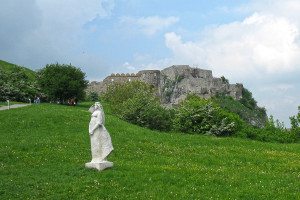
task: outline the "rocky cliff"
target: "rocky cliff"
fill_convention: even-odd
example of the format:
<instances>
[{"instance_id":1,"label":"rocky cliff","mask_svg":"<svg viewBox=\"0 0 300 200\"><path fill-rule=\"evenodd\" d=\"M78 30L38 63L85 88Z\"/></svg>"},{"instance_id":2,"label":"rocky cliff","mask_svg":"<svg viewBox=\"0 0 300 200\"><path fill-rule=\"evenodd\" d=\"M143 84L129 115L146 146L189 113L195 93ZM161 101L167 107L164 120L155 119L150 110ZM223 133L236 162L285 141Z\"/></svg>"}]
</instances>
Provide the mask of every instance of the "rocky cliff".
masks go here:
<instances>
[{"instance_id":1,"label":"rocky cliff","mask_svg":"<svg viewBox=\"0 0 300 200\"><path fill-rule=\"evenodd\" d=\"M237 100L242 99L243 84L230 84L224 77L218 78L213 77L211 70L206 70L197 68L193 68L188 65L174 65L160 71L158 70L146 70L140 71L136 74L113 74L107 77L101 82L91 82L87 90L89 92L96 92L100 95L106 91L108 85L115 83L124 83L128 81L132 81L137 80L145 82L154 86L158 91L158 95L160 96L162 103L170 105L178 104L181 101L190 93L196 94L204 98L209 98L218 94L224 94L232 97Z\"/></svg>"}]
</instances>

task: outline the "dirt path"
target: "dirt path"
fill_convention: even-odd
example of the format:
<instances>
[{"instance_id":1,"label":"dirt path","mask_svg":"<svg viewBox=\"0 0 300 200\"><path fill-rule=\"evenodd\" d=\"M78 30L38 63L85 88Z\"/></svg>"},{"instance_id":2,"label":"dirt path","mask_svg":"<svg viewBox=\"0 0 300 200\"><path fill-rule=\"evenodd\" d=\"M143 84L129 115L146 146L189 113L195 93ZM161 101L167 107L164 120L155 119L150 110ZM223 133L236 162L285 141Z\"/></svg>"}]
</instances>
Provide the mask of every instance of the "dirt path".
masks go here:
<instances>
[{"instance_id":1,"label":"dirt path","mask_svg":"<svg viewBox=\"0 0 300 200\"><path fill-rule=\"evenodd\" d=\"M10 106L10 109L18 108L21 107L28 106L31 104L14 104ZM8 108L8 106L2 106L1 108L0 106L0 111L3 110L7 110Z\"/></svg>"}]
</instances>

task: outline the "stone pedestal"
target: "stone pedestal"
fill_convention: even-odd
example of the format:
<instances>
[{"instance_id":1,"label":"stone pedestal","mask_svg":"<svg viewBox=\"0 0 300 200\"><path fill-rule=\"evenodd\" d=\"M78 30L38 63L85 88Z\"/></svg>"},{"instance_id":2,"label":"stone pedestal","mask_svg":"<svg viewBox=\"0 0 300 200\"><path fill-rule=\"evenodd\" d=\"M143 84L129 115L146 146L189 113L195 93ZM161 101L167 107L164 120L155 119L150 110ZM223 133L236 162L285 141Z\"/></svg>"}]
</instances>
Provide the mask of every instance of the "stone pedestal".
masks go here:
<instances>
[{"instance_id":1,"label":"stone pedestal","mask_svg":"<svg viewBox=\"0 0 300 200\"><path fill-rule=\"evenodd\" d=\"M96 170L101 171L107 168L111 168L113 166L113 162L105 161L101 161L103 162L95 163L90 162L85 164L85 167L87 168L94 169L98 169Z\"/></svg>"}]
</instances>

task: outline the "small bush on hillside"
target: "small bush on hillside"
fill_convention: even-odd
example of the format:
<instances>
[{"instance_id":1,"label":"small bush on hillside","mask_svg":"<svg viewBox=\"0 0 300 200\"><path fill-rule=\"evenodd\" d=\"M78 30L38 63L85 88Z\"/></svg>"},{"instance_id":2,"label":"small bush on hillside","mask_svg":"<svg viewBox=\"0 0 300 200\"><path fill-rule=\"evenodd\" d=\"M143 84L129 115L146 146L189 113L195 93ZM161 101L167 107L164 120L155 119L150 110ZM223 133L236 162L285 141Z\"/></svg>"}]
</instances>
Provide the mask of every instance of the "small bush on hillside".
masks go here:
<instances>
[{"instance_id":1,"label":"small bush on hillside","mask_svg":"<svg viewBox=\"0 0 300 200\"><path fill-rule=\"evenodd\" d=\"M112 111L116 113L120 112L120 108L119 106L135 95L139 93L144 92L152 94L154 94L154 92L153 87L143 82L139 81L131 81L133 82L128 82L123 84L117 83L109 85L107 90L103 96L101 96L102 99L110 104L112 108Z\"/></svg>"},{"instance_id":2,"label":"small bush on hillside","mask_svg":"<svg viewBox=\"0 0 300 200\"><path fill-rule=\"evenodd\" d=\"M121 113L122 118L129 122L145 127L152 129L161 130L166 130L164 131L170 130L172 126L172 122L171 118L172 112L162 107L157 99L153 95L149 95L149 93L145 92L140 93L136 94L131 98L124 102L123 101Z\"/></svg>"},{"instance_id":3,"label":"small bush on hillside","mask_svg":"<svg viewBox=\"0 0 300 200\"><path fill-rule=\"evenodd\" d=\"M298 114L296 116L292 116L290 117L291 127L291 131L296 135L297 135L298 138L300 138L300 105L298 108Z\"/></svg>"},{"instance_id":4,"label":"small bush on hillside","mask_svg":"<svg viewBox=\"0 0 300 200\"><path fill-rule=\"evenodd\" d=\"M242 99L240 101L241 103L250 109L255 109L257 107L257 103L253 97L252 98L252 93L248 90L245 88L243 88L242 93Z\"/></svg>"},{"instance_id":5,"label":"small bush on hillside","mask_svg":"<svg viewBox=\"0 0 300 200\"><path fill-rule=\"evenodd\" d=\"M17 101L28 102L30 97L30 99L33 99L38 93L38 89L36 81L31 77L23 70L19 68L14 68L14 70L12 71L5 71L0 69L0 101L11 100Z\"/></svg>"},{"instance_id":6,"label":"small bush on hillside","mask_svg":"<svg viewBox=\"0 0 300 200\"><path fill-rule=\"evenodd\" d=\"M230 113L222 109L215 104L210 100L201 99L201 98L195 95L189 95L186 100L182 103L176 111L174 123L175 129L187 133L206 134L220 136L228 136L233 134L238 131L241 127L242 121L236 114Z\"/></svg>"},{"instance_id":7,"label":"small bush on hillside","mask_svg":"<svg viewBox=\"0 0 300 200\"><path fill-rule=\"evenodd\" d=\"M99 95L95 92L91 92L87 94L86 99L88 101L93 101L94 102L99 101Z\"/></svg>"},{"instance_id":8,"label":"small bush on hillside","mask_svg":"<svg viewBox=\"0 0 300 200\"><path fill-rule=\"evenodd\" d=\"M265 127L263 128L259 128L251 126L245 126L242 131L242 135L243 133L245 137L255 140L267 142L272 142L289 143L296 142L297 140L297 136L295 132L287 130L282 123L277 120L275 122L272 116L270 116Z\"/></svg>"},{"instance_id":9,"label":"small bush on hillside","mask_svg":"<svg viewBox=\"0 0 300 200\"><path fill-rule=\"evenodd\" d=\"M107 91L104 95L103 98L110 106L113 113L123 119L131 123L135 124L152 129L161 130L167 131L171 129L172 125L172 111L164 108L161 106L158 98L156 98L153 88L149 85L145 83L137 81L133 81L122 84L115 84L110 86Z\"/></svg>"},{"instance_id":10,"label":"small bush on hillside","mask_svg":"<svg viewBox=\"0 0 300 200\"><path fill-rule=\"evenodd\" d=\"M254 108L250 108L246 106L238 100L234 100L231 96L219 95L215 97L214 96L213 101L216 103L222 108L230 112L238 114L240 117L242 119L249 124L258 127L264 127L266 124L267 120L267 116L265 108L261 108L257 106Z\"/></svg>"}]
</instances>

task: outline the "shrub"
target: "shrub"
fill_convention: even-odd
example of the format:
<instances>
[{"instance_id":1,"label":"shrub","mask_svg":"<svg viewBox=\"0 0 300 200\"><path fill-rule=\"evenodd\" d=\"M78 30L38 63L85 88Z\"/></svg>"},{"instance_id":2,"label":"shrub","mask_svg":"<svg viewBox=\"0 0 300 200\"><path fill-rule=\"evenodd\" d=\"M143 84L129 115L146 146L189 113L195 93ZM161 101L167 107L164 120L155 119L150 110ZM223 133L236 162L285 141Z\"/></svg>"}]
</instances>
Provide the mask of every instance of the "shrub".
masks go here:
<instances>
[{"instance_id":1,"label":"shrub","mask_svg":"<svg viewBox=\"0 0 300 200\"><path fill-rule=\"evenodd\" d=\"M94 101L99 101L99 95L95 92L92 92L88 93L88 94L86 98L87 101L91 101L96 102Z\"/></svg>"},{"instance_id":2,"label":"shrub","mask_svg":"<svg viewBox=\"0 0 300 200\"><path fill-rule=\"evenodd\" d=\"M205 134L220 136L226 136L231 135L238 131L241 127L242 121L236 114L227 112L219 107L210 100L201 99L201 98L195 95L189 95L185 101L179 107L176 112L174 122L174 126L177 130L188 133Z\"/></svg>"},{"instance_id":3,"label":"shrub","mask_svg":"<svg viewBox=\"0 0 300 200\"><path fill-rule=\"evenodd\" d=\"M157 99L153 95L149 95L149 93L143 92L136 94L131 98L130 98L122 104L122 109L121 114L122 118L129 122L145 127L152 129L161 130L170 130L172 126L171 114L171 110L168 110L162 107Z\"/></svg>"},{"instance_id":4,"label":"shrub","mask_svg":"<svg viewBox=\"0 0 300 200\"><path fill-rule=\"evenodd\" d=\"M249 124L255 126L260 127L264 127L266 124L267 120L267 116L265 108L261 108L257 106L255 108L251 108L247 107L239 101L238 100L234 100L231 96L219 95L215 97L214 96L213 101L216 103L222 108L228 111L229 112L235 113L239 115L239 117Z\"/></svg>"},{"instance_id":5,"label":"shrub","mask_svg":"<svg viewBox=\"0 0 300 200\"><path fill-rule=\"evenodd\" d=\"M291 126L291 130L296 136L297 134L298 139L300 139L300 105L298 108L298 114L294 116L291 116L290 118Z\"/></svg>"},{"instance_id":6,"label":"shrub","mask_svg":"<svg viewBox=\"0 0 300 200\"><path fill-rule=\"evenodd\" d=\"M272 116L270 116L265 127L264 128L260 128L254 127L249 125L244 127L241 134L250 139L262 141L267 142L272 142L289 143L296 142L297 140L297 136L295 132L290 130L288 130L284 127L283 123L280 123L277 119L275 122Z\"/></svg>"},{"instance_id":7,"label":"shrub","mask_svg":"<svg viewBox=\"0 0 300 200\"><path fill-rule=\"evenodd\" d=\"M153 87L145 83L137 81L133 81L122 84L116 84L109 86L108 91L104 94L103 98L110 106L113 113L123 119L131 123L135 124L152 129L161 130L170 130L172 126L172 111L164 108L160 104L159 100L156 96Z\"/></svg>"},{"instance_id":8,"label":"shrub","mask_svg":"<svg viewBox=\"0 0 300 200\"><path fill-rule=\"evenodd\" d=\"M139 93L144 92L151 94L155 94L154 93L153 87L143 82L139 81L133 81L131 82L127 82L123 84L117 83L109 85L107 90L103 96L101 96L102 99L110 104L113 112L118 113L120 112L120 105L124 102L131 98L135 95Z\"/></svg>"},{"instance_id":9,"label":"shrub","mask_svg":"<svg viewBox=\"0 0 300 200\"><path fill-rule=\"evenodd\" d=\"M240 99L240 102L244 105L250 109L255 109L257 107L257 103L253 97L252 98L252 93L248 90L245 88L243 88L242 93L242 99Z\"/></svg>"},{"instance_id":10,"label":"shrub","mask_svg":"<svg viewBox=\"0 0 300 200\"><path fill-rule=\"evenodd\" d=\"M29 98L33 99L38 92L38 89L35 78L33 73L32 77L21 68L16 66L12 71L8 71L2 70L0 67L0 101L4 101L8 99L10 100L28 102Z\"/></svg>"}]
</instances>

